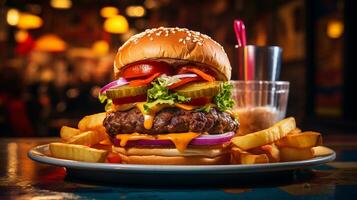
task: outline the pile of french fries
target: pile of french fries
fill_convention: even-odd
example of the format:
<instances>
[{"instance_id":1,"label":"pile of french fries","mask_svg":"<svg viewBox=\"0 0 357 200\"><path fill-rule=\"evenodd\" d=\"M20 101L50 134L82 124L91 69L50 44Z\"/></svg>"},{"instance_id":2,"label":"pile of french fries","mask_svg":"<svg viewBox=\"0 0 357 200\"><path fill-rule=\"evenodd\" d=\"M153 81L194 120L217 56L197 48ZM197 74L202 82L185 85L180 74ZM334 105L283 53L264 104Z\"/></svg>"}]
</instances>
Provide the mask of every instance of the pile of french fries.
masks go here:
<instances>
[{"instance_id":1,"label":"pile of french fries","mask_svg":"<svg viewBox=\"0 0 357 200\"><path fill-rule=\"evenodd\" d=\"M105 162L109 153L111 148L111 144L106 133L105 129L102 124L105 117L107 113L100 113L92 115L86 116L79 121L78 128L72 128L67 126L63 126L60 131L60 135L62 142L49 143L49 148L52 156L58 158L80 161L89 162Z\"/></svg>"},{"instance_id":2,"label":"pile of french fries","mask_svg":"<svg viewBox=\"0 0 357 200\"><path fill-rule=\"evenodd\" d=\"M234 137L232 140L231 163L234 164L248 164L269 163L305 160L320 156L324 156L332 154L332 150L326 147L322 146L322 137L320 133L309 131L302 132L296 125L295 119L292 116L279 122L267 129L241 136Z\"/></svg>"},{"instance_id":3,"label":"pile of french fries","mask_svg":"<svg viewBox=\"0 0 357 200\"><path fill-rule=\"evenodd\" d=\"M294 118L290 117L279 122L267 129L241 136L237 136L232 139L231 164L251 164L266 163L281 162L305 160L320 156L328 155L333 153L332 149L322 146L322 137L320 133L309 131L302 132L296 125ZM120 162L119 158L111 156L111 143L102 124L107 113L100 113L92 115L86 116L79 121L78 128L63 126L60 131L60 136L63 142L56 142L48 144L52 156L57 158L88 162L104 162L113 160L117 163Z\"/></svg>"}]
</instances>

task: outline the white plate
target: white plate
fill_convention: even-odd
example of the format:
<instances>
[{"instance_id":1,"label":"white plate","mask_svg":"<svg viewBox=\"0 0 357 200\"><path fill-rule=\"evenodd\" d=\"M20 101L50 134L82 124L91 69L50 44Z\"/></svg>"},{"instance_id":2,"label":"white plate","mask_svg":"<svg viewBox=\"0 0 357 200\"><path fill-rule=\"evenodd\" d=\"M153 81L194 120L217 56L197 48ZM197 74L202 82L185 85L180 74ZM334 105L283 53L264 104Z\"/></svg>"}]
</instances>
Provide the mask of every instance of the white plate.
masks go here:
<instances>
[{"instance_id":1,"label":"white plate","mask_svg":"<svg viewBox=\"0 0 357 200\"><path fill-rule=\"evenodd\" d=\"M335 152L328 156L314 158L309 160L289 162L270 163L264 164L240 165L148 165L126 164L93 163L60 159L49 156L49 146L47 144L35 147L28 152L28 156L33 160L43 163L66 168L68 174L78 177L93 180L114 181L119 179L121 181L130 179L130 183L135 183L138 179L142 183L144 179L151 179L154 177L165 175L168 177L175 177L175 180L178 180L186 182L186 179L194 179L194 177L201 177L201 180L226 180L237 176L238 175L248 175L247 179L253 175L272 174L306 168L308 167L321 165L334 160L336 156Z\"/></svg>"}]
</instances>

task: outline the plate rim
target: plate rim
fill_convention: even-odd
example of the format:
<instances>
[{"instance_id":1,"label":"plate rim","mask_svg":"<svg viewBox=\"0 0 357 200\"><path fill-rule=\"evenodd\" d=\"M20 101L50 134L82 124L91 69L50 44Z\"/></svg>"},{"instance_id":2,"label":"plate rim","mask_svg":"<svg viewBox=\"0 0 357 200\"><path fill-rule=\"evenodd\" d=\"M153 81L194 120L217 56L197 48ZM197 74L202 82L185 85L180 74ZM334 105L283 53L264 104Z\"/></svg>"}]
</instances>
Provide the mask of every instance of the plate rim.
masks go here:
<instances>
[{"instance_id":1,"label":"plate rim","mask_svg":"<svg viewBox=\"0 0 357 200\"><path fill-rule=\"evenodd\" d=\"M202 174L213 173L217 174L236 173L245 173L282 171L317 166L335 160L336 156L335 150L331 155L318 157L308 160L272 163L252 164L240 164L218 165L152 165L130 164L93 163L55 158L44 154L43 149L48 148L50 144L42 144L44 145L39 145L32 148L28 152L28 157L33 160L41 163L61 167L77 169L93 170L108 171L130 173L152 174L155 173L187 173Z\"/></svg>"}]
</instances>

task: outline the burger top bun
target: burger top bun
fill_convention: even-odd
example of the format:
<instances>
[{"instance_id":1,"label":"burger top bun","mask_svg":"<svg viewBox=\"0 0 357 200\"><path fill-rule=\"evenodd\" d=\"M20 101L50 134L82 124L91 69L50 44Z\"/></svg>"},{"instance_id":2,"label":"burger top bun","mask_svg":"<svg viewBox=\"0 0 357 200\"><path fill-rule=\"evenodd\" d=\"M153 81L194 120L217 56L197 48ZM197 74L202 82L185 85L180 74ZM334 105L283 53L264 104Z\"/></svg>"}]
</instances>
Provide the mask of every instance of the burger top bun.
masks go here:
<instances>
[{"instance_id":1,"label":"burger top bun","mask_svg":"<svg viewBox=\"0 0 357 200\"><path fill-rule=\"evenodd\" d=\"M125 66L132 63L143 60L163 60L172 63L185 63L189 62L208 66L212 68L217 72L219 72L219 76L217 78L225 81L231 79L231 66L228 58L222 46L208 36L200 33L183 28L169 28L161 27L159 28L149 29L133 36L119 48L115 58L114 67L116 74Z\"/></svg>"}]
</instances>

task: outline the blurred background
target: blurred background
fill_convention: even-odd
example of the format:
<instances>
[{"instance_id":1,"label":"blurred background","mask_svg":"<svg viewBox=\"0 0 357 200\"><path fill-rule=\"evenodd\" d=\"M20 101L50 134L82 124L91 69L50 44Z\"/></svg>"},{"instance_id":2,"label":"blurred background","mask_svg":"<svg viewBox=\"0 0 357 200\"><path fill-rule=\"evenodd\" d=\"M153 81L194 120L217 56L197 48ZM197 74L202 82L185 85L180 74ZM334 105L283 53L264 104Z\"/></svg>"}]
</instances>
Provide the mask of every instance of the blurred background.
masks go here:
<instances>
[{"instance_id":1,"label":"blurred background","mask_svg":"<svg viewBox=\"0 0 357 200\"><path fill-rule=\"evenodd\" d=\"M356 41L356 31L351 19L356 18L356 1L350 0L229 0L108 0L0 0L0 136L57 136L59 128L64 124L75 126L83 115L104 111L104 107L97 99L98 90L113 78L112 69L115 52L129 37L146 29L161 26L184 27L205 33L223 45L234 68L236 61L235 38L233 28L233 20L239 18L244 20L247 28L248 44L265 45L280 45L283 49L283 59L281 79L291 82L288 110L288 114L296 117L302 128L320 130L327 134L331 132L338 133L356 132L356 98L354 94L354 76L357 66L352 54ZM233 79L239 77L234 72Z\"/></svg>"}]
</instances>

